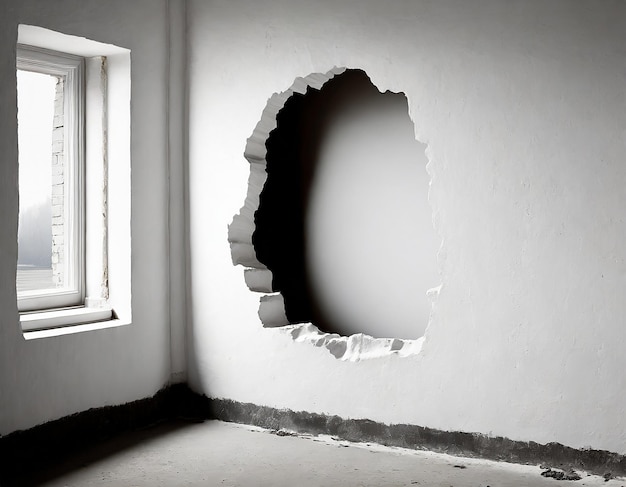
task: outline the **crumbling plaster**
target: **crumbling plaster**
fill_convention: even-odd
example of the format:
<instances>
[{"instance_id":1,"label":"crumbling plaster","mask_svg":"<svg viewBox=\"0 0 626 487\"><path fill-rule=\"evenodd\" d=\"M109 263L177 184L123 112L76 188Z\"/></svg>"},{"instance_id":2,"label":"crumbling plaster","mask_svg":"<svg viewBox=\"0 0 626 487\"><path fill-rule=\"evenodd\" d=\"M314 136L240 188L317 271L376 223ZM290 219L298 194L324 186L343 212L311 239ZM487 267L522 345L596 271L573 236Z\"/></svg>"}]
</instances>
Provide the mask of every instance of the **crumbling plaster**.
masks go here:
<instances>
[{"instance_id":1,"label":"crumbling plaster","mask_svg":"<svg viewBox=\"0 0 626 487\"><path fill-rule=\"evenodd\" d=\"M343 335L321 331L314 323L290 322L285 311L284 296L273 287L273 273L259 259L253 241L260 198L267 181L267 156L266 142L277 125L277 116L291 96L304 95L310 90L319 90L336 76L340 76L346 71L345 67L335 67L326 73L313 73L303 78L299 78L285 91L271 96L252 134L247 140L244 157L250 164L247 194L243 205L228 227L228 236L233 264L245 266L244 279L249 289L254 292L265 293L259 300L259 317L264 327L277 328L279 332L288 333L295 341L309 343L314 346L326 348L336 359L355 361L394 354L404 356L419 353L424 340L424 335L412 340L394 335L389 329L397 329L391 324L378 324L383 337L375 338L363 332ZM409 286L408 280L415 279L411 274L420 270L406 264L405 286ZM438 286L426 291L432 306L440 290ZM394 310L385 317L399 320L403 317L403 311ZM377 282L378 276L370 269L364 277ZM394 255L388 265L395 266L403 256ZM403 235L401 228L387 238L393 239ZM424 329L418 321L420 317L414 316L415 329ZM386 160L374 162L379 166L385 167ZM388 289L381 289L378 294L395 291ZM370 262L362 262L361 267L368 268ZM375 301L377 296L361 296ZM415 255L416 261L424 257ZM341 233L333 238L342 238ZM393 318L394 312L399 318ZM411 208L406 208L407 215ZM419 158L413 163L418 164Z\"/></svg>"},{"instance_id":2,"label":"crumbling plaster","mask_svg":"<svg viewBox=\"0 0 626 487\"><path fill-rule=\"evenodd\" d=\"M485 434L626 452L626 436L622 411L626 388L623 320L626 302L621 296L626 283L624 201L625 74L626 6L619 2L449 2L305 1L205 2L188 2L189 88L189 219L190 223L189 374L193 389L212 396L276 407ZM249 166L242 154L271 94L284 92L297 77L327 72L337 65L363 69L380 89L406 93L417 139L427 144L435 225L444 242L439 257L442 285L421 352L409 357L390 356L357 362L339 361L327 352L260 325L257 296L246 288L241 268L233 267L225 230L246 196Z\"/></svg>"}]
</instances>

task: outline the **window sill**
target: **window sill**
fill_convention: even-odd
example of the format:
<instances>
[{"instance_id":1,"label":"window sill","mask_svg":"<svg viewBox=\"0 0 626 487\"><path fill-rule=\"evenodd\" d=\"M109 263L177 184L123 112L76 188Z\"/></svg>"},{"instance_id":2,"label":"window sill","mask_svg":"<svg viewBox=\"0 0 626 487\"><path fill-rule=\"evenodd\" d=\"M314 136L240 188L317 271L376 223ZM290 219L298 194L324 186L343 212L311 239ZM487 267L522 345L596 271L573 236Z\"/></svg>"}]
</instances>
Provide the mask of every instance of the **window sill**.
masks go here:
<instances>
[{"instance_id":1,"label":"window sill","mask_svg":"<svg viewBox=\"0 0 626 487\"><path fill-rule=\"evenodd\" d=\"M87 307L78 307L63 309L26 313L20 314L20 323L26 338L36 338L44 336L53 336L78 332L101 327L106 327L111 326L112 322L117 322L110 307L91 308Z\"/></svg>"}]
</instances>

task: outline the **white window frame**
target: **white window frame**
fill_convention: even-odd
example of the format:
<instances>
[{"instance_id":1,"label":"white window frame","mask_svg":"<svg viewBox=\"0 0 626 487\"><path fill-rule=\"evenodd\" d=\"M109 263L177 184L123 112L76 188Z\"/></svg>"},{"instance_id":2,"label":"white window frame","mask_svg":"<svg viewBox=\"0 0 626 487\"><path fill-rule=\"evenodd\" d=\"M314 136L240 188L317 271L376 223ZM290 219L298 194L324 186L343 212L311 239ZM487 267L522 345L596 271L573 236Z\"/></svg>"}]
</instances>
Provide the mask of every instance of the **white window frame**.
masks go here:
<instances>
[{"instance_id":1,"label":"white window frame","mask_svg":"<svg viewBox=\"0 0 626 487\"><path fill-rule=\"evenodd\" d=\"M64 241L67 248L64 265L67 287L56 289L43 289L22 292L18 294L18 311L27 312L82 306L85 300L85 195L84 188L85 154L84 141L85 135L85 95L84 82L85 62L83 57L26 45L17 44L16 69L18 70L64 77L64 194L65 204Z\"/></svg>"},{"instance_id":2,"label":"white window frame","mask_svg":"<svg viewBox=\"0 0 626 487\"><path fill-rule=\"evenodd\" d=\"M83 153L85 161L80 165L84 205L82 216L84 228L83 243L84 277L84 300L78 305L19 311L20 324L25 340L38 340L132 324L131 213L131 53L130 49L27 24L18 24L17 46L37 46L32 50L72 55L84 60L83 80L80 84L85 93L79 98L84 105L84 119L79 119L84 129ZM115 198L109 199L108 194L115 194Z\"/></svg>"}]
</instances>

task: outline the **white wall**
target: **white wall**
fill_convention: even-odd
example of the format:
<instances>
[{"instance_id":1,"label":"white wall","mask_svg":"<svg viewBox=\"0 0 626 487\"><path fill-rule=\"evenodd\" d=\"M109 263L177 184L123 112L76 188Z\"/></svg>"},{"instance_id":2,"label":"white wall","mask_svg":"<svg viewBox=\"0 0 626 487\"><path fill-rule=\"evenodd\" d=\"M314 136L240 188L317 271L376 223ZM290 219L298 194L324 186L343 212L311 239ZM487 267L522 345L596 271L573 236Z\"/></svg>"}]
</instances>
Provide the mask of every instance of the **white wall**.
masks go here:
<instances>
[{"instance_id":1,"label":"white wall","mask_svg":"<svg viewBox=\"0 0 626 487\"><path fill-rule=\"evenodd\" d=\"M626 365L623 291L626 283L624 128L626 124L624 53L626 6L623 2L413 1L190 1L188 5L190 96L189 196L190 200L189 373L193 388L208 395L277 407L505 436L516 440L557 441L575 447L592 447L626 453L623 411ZM443 285L419 356L379 358L355 363L337 361L326 349L295 342L277 330L263 329L257 316L258 298L245 287L242 268L232 267L225 228L244 201L249 169L242 152L271 94L288 89L296 77L330 70L334 65L364 69L379 88L406 92L419 140L426 143L433 181L430 195L443 247L438 259Z\"/></svg>"},{"instance_id":2,"label":"white wall","mask_svg":"<svg viewBox=\"0 0 626 487\"><path fill-rule=\"evenodd\" d=\"M184 326L184 312L170 312L181 308L179 290L185 277L171 275L170 268L184 267L184 256L179 247L184 235L184 220L180 204L184 194L177 189L170 204L169 178L174 174L174 185L181 182L183 124L169 125L168 119L182 118L182 104L171 103L170 93L184 94L184 85L175 75L170 79L168 57L184 55L183 36L176 24L168 26L171 18L182 22L183 2L68 0L50 2L43 0L17 0L2 3L0 15L0 142L3 158L0 168L0 205L3 230L0 234L0 408L0 435L94 407L127 402L152 395L174 377L185 375L180 356L185 353L179 339L171 339L171 335L179 336ZM26 341L21 332L16 308L15 269L17 255L18 175L15 72L15 48L18 24L28 24L131 49L131 150L132 194L131 211L132 323L125 326ZM169 33L179 32L178 42L172 42ZM110 252L115 252L116 241L110 241ZM109 162L112 171L116 162L113 154ZM170 294L170 287L176 288L178 293ZM109 197L115 206L115 193Z\"/></svg>"}]
</instances>

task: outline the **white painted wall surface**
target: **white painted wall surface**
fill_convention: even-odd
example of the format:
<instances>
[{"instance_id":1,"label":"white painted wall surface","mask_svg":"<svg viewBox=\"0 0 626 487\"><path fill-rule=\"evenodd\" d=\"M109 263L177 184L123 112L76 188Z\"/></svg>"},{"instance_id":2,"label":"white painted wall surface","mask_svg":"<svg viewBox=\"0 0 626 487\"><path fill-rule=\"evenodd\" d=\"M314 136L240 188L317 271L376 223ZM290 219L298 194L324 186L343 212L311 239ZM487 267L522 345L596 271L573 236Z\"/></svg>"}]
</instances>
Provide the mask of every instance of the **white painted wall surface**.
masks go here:
<instances>
[{"instance_id":1,"label":"white painted wall surface","mask_svg":"<svg viewBox=\"0 0 626 487\"><path fill-rule=\"evenodd\" d=\"M0 435L94 407L123 403L152 395L169 381L172 374L184 373L184 366L171 366L173 356L185 352L180 346L170 348L170 310L181 304L170 304L170 271L168 223L168 164L182 164L183 128L178 124L173 128L168 126L168 1L128 1L66 0L51 2L43 0L3 1L0 10L0 144L3 158L0 167L0 205L3 230L0 234L0 381ZM131 50L131 147L132 199L131 206L132 264L132 323L126 326L25 341L21 332L16 308L15 269L17 254L18 176L15 73L15 48L18 24L36 25L59 32L117 45ZM182 211L171 225L180 236L184 222ZM113 155L109 161L112 171L121 171ZM174 316L175 327L184 326L184 316ZM172 255L182 267L184 261L182 251ZM169 89L184 93L181 83ZM181 105L169 107L170 111L183 110ZM110 244L110 252L116 252L114 239ZM171 2L179 9L185 5L181 2ZM110 194L111 205L115 205L115 194ZM171 144L168 158L168 138Z\"/></svg>"},{"instance_id":2,"label":"white painted wall surface","mask_svg":"<svg viewBox=\"0 0 626 487\"><path fill-rule=\"evenodd\" d=\"M190 102L189 189L190 193L189 374L193 388L208 395L277 407L504 436L517 440L556 441L575 447L592 447L626 453L626 431L623 412L626 387L625 289L626 281L625 165L626 5L618 1L483 2L254 0L240 2L191 0L188 4ZM364 69L379 88L406 92L419 140L428 144L436 227L444 242L438 261L443 283L420 355L407 358L391 357L351 363L338 361L324 349L293 341L277 330L263 329L257 316L258 297L245 287L242 268L232 267L225 229L244 201L249 169L242 152L271 94L287 90L296 77L330 70L334 65Z\"/></svg>"}]
</instances>

